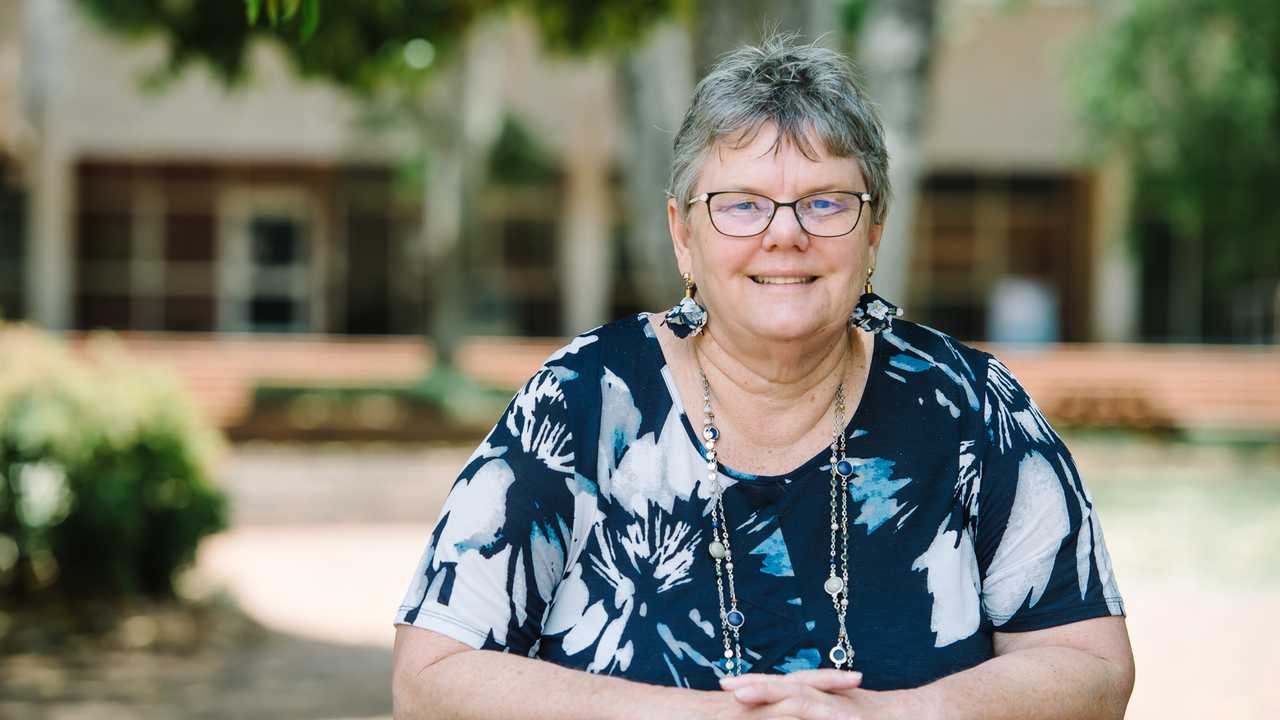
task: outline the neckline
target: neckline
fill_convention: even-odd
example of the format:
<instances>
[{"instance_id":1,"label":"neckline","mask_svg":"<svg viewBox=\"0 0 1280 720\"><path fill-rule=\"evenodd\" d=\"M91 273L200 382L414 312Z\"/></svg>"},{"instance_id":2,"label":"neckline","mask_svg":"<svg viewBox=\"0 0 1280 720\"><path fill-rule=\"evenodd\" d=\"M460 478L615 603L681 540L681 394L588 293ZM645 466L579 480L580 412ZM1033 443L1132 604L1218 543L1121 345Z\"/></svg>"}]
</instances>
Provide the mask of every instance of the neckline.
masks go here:
<instances>
[{"instance_id":1,"label":"neckline","mask_svg":"<svg viewBox=\"0 0 1280 720\"><path fill-rule=\"evenodd\" d=\"M664 386L672 404L678 412L689 443L705 461L705 449L699 435L693 427L674 381L669 364L657 335L658 329L652 322L648 314L643 312L636 315L646 340L646 345L653 354ZM873 393L881 384L874 381L880 373L884 360L886 341L880 336L884 333L873 333L872 351L868 371L857 406L842 431L847 443L857 436L859 425L864 423ZM825 447L815 455L790 471L780 474L763 475L741 472L717 461L717 470L739 482L757 483L789 483L792 479L826 467L829 463L830 447Z\"/></svg>"}]
</instances>

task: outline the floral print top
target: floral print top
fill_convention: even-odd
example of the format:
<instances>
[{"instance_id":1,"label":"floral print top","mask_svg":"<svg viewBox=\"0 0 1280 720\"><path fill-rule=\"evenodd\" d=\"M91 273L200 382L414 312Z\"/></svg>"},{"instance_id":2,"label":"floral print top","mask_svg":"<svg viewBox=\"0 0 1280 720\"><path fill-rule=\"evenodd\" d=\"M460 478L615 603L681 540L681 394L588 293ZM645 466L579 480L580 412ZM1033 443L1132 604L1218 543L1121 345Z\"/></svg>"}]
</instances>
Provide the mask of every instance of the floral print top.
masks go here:
<instances>
[{"instance_id":1,"label":"floral print top","mask_svg":"<svg viewBox=\"0 0 1280 720\"><path fill-rule=\"evenodd\" d=\"M702 447L682 406L650 321L643 313L586 332L550 356L523 388L462 470L449 494L394 621L440 632L474 648L519 653L565 666L655 684L714 690L725 671L713 558L709 554L713 495ZM915 687L993 657L993 632L1029 631L1124 612L1096 508L1066 446L1009 370L997 358L923 325L900 319L875 337L870 372L861 400L844 432L856 475L850 480L850 636L864 687L879 690ZM779 673L832 665L826 655L836 639L836 616L822 585L828 573L830 480L827 450L784 475L756 477L719 465L740 605L747 619L741 633L747 671Z\"/></svg>"}]
</instances>

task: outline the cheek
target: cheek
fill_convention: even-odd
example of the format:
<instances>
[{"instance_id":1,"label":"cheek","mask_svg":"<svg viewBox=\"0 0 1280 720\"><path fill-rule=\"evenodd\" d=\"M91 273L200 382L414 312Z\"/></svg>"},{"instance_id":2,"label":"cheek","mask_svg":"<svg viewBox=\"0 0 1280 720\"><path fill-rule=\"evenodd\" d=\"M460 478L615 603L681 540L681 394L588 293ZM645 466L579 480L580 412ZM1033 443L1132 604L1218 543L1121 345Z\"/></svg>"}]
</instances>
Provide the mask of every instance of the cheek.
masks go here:
<instances>
[{"instance_id":1,"label":"cheek","mask_svg":"<svg viewBox=\"0 0 1280 720\"><path fill-rule=\"evenodd\" d=\"M700 228L697 233L691 237L690 252L695 270L705 278L726 278L744 273L749 267L755 248L751 243L727 241L722 237L715 236L714 231L701 232Z\"/></svg>"}]
</instances>

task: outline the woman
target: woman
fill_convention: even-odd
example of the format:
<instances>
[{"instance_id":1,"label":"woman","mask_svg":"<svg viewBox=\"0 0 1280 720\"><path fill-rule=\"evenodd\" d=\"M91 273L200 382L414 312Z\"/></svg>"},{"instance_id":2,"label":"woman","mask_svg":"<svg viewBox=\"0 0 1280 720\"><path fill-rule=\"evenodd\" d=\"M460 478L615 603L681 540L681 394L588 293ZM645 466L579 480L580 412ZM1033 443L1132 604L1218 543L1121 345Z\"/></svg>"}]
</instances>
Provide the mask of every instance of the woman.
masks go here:
<instances>
[{"instance_id":1,"label":"woman","mask_svg":"<svg viewBox=\"0 0 1280 720\"><path fill-rule=\"evenodd\" d=\"M676 139L668 222L687 297L665 315L641 314L588 331L551 356L520 392L456 481L398 614L395 691L397 717L1017 718L1122 716L1133 679L1120 597L1096 513L1064 444L1004 365L936 330L906 320L870 286L889 203L887 157L880 123L839 54L782 38L728 55L700 83Z\"/></svg>"}]
</instances>

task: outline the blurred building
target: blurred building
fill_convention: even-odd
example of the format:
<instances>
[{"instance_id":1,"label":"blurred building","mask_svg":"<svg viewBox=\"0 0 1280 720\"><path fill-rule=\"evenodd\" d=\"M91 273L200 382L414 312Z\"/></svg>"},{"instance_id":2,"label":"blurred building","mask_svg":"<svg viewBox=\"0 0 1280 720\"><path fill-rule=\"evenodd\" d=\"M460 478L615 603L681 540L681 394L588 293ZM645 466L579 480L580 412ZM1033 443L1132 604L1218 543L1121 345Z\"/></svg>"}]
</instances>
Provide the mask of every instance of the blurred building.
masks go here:
<instances>
[{"instance_id":1,"label":"blurred building","mask_svg":"<svg viewBox=\"0 0 1280 720\"><path fill-rule=\"evenodd\" d=\"M66 1L0 3L0 312L59 329L107 328L187 332L301 332L331 334L407 334L421 332L427 309L418 194L401 192L398 178L413 145L400 135L361 130L362 109L333 88L296 79L279 53L266 44L254 48L252 83L228 90L198 66L159 93L145 92L139 78L165 59L160 42L129 43L102 33ZM967 0L952 3L940 35L930 90L924 178L904 306L912 317L967 339L1110 341L1150 339L1139 324L1138 301L1171 303L1171 297L1143 296L1142 262L1124 251L1128 201L1124 170L1084 163L1080 132L1068 109L1065 70L1071 41L1099 21L1090 3L1036 2L1012 13ZM481 199L486 233L467 251L472 323L481 332L537 336L570 334L616 314L655 306L631 274L618 198L620 145L626 141L616 107L618 75L606 61L547 59L529 28L511 22L488 29L504 129L497 145L509 160L545 156L548 165L530 182L497 173ZM994 313L994 297L1033 298L1022 314Z\"/></svg>"}]
</instances>

